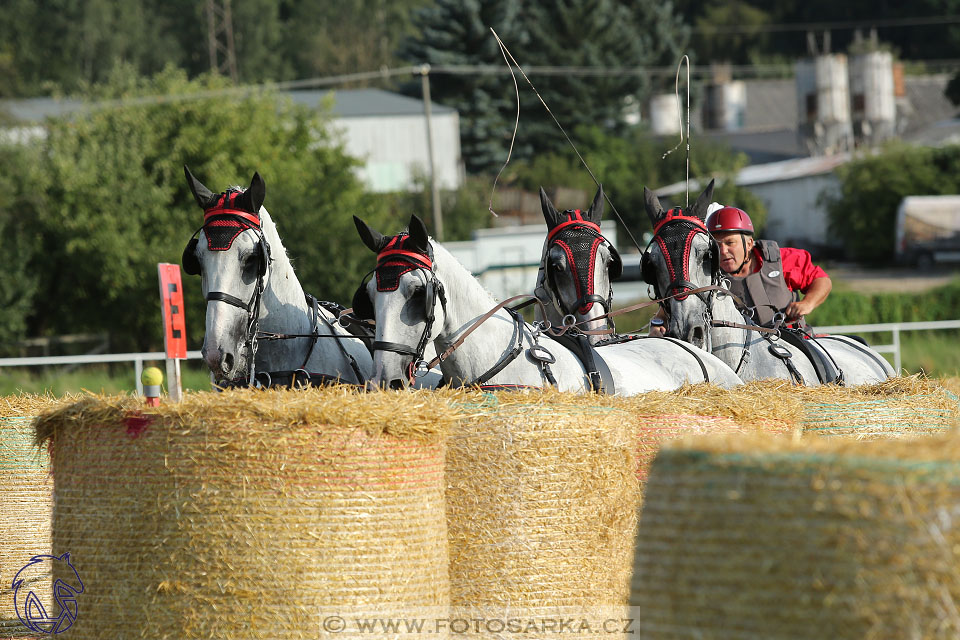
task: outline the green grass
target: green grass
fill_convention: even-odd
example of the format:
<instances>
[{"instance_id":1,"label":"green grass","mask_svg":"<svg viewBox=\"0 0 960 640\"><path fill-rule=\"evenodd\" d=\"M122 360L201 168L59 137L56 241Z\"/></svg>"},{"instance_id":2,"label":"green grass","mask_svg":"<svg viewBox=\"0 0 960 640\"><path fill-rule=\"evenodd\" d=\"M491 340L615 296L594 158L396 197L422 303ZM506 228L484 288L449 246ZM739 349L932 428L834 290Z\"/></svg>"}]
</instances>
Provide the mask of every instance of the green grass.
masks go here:
<instances>
[{"instance_id":1,"label":"green grass","mask_svg":"<svg viewBox=\"0 0 960 640\"><path fill-rule=\"evenodd\" d=\"M25 368L0 368L0 395L8 395L20 392L37 393L50 393L58 396L68 393L87 391L102 393L133 392L136 388L136 382L133 363L119 363L111 365L94 365L65 368L51 367L44 371L30 371ZM199 361L186 361L181 363L182 388L193 390L207 390L211 389L209 373L204 364ZM145 362L143 366L157 366L165 372L164 362Z\"/></svg>"}]
</instances>

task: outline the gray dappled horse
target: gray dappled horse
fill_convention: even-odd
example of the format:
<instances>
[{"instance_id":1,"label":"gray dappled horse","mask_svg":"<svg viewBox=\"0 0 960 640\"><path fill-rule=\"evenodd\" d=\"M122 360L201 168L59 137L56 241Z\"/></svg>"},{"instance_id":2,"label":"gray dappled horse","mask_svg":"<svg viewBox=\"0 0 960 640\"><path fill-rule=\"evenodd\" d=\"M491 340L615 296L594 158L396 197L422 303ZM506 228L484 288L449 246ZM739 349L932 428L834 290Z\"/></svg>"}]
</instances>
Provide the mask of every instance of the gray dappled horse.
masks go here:
<instances>
[{"instance_id":1,"label":"gray dappled horse","mask_svg":"<svg viewBox=\"0 0 960 640\"><path fill-rule=\"evenodd\" d=\"M796 346L771 334L745 328L724 325L752 323L744 317L721 283L726 274L720 272L718 248L704 224L713 189L712 180L687 213L679 209L664 210L655 194L645 188L646 210L654 229L654 238L642 259L643 278L654 287L657 297L674 296L664 303L669 314L668 335L678 337L719 357L745 380L772 378L790 379L811 386L830 380L830 375L842 372L841 382L850 385L882 381L897 374L879 353L852 339L842 336L819 336L803 344L826 356L818 367ZM682 295L686 291L711 286L715 288L690 295Z\"/></svg>"},{"instance_id":2,"label":"gray dappled horse","mask_svg":"<svg viewBox=\"0 0 960 640\"><path fill-rule=\"evenodd\" d=\"M544 190L540 189L541 207L548 229L534 293L544 306L536 308L538 320L543 315L556 328L572 321L579 327L588 331L598 331L613 323L599 318L611 310L612 296L612 281L622 273L622 261L616 249L602 234L600 227L604 207L602 186L600 186L590 207L585 211L574 209L558 212ZM588 337L591 344L596 344L608 336L591 333Z\"/></svg>"},{"instance_id":3,"label":"gray dappled horse","mask_svg":"<svg viewBox=\"0 0 960 640\"><path fill-rule=\"evenodd\" d=\"M475 323L498 305L491 294L442 246L430 240L422 220L412 215L408 231L395 236L384 236L354 217L357 229L365 245L379 256L371 281L360 284L353 302L356 314L376 318L373 385L395 388L406 387L422 362L424 347L432 341L443 358L440 364L444 379L454 386L543 387L552 384L561 390L583 392L592 388L585 368L574 353L522 319L517 312L500 307L479 325ZM671 340L637 340L602 348L597 358L598 366L606 373L607 389L625 396L651 390L670 390L687 383L709 381L729 388L742 382L721 360Z\"/></svg>"},{"instance_id":4,"label":"gray dappled horse","mask_svg":"<svg viewBox=\"0 0 960 640\"><path fill-rule=\"evenodd\" d=\"M235 187L216 195L195 178L185 166L186 179L198 204L204 211L204 222L184 250L182 262L186 273L202 275L202 288L207 304L204 342L201 351L215 381L219 386L315 384L338 380L363 384L372 373L372 357L365 343L339 325L335 315L302 289L269 213L262 207L266 186L257 172L247 189ZM266 339L278 335L301 335L290 339Z\"/></svg>"}]
</instances>

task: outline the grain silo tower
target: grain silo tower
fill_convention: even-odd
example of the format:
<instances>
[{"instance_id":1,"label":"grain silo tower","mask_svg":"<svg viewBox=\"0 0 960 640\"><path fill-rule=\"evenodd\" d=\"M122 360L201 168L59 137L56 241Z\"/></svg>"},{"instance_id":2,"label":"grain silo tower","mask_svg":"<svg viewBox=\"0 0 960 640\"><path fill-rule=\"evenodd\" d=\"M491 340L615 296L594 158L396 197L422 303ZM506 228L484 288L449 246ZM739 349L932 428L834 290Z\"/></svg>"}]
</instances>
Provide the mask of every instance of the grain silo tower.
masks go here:
<instances>
[{"instance_id":1,"label":"grain silo tower","mask_svg":"<svg viewBox=\"0 0 960 640\"><path fill-rule=\"evenodd\" d=\"M895 136L896 108L894 88L893 57L891 53L886 51L873 51L852 56L850 60L849 75L853 131L858 144L874 145Z\"/></svg>"},{"instance_id":2,"label":"grain silo tower","mask_svg":"<svg viewBox=\"0 0 960 640\"><path fill-rule=\"evenodd\" d=\"M847 56L840 54L830 54L826 53L798 61L796 68L796 81L798 102L799 130L812 155L830 155L852 149L854 140L851 118Z\"/></svg>"}]
</instances>

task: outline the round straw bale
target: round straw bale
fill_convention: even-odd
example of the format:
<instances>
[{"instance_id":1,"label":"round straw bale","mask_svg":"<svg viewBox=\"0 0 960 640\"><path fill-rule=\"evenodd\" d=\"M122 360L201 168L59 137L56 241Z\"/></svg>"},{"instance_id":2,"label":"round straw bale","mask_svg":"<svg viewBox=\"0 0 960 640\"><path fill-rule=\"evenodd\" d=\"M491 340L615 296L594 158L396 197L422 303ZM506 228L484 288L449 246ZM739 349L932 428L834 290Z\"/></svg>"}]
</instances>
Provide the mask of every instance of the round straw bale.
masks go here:
<instances>
[{"instance_id":1,"label":"round straw bale","mask_svg":"<svg viewBox=\"0 0 960 640\"><path fill-rule=\"evenodd\" d=\"M694 438L669 444L656 459L647 486L636 560L642 587L636 601L638 637L790 640L918 638L956 638L960 632L960 616L955 605L960 599L960 530L954 522L960 515L960 445L956 436L910 441L859 442L848 439L790 439L743 435L735 437Z\"/></svg>"},{"instance_id":2,"label":"round straw bale","mask_svg":"<svg viewBox=\"0 0 960 640\"><path fill-rule=\"evenodd\" d=\"M857 439L908 438L942 433L956 426L960 415L957 397L936 381L917 376L895 377L878 384L852 387L839 387L831 385L809 388L799 388L795 391L802 399L805 411L802 427L804 435L853 437Z\"/></svg>"},{"instance_id":3,"label":"round straw bale","mask_svg":"<svg viewBox=\"0 0 960 640\"><path fill-rule=\"evenodd\" d=\"M51 520L53 484L47 450L34 447L32 423L38 412L49 409L61 401L51 396L23 394L0 398L0 635L6 626L11 634L22 626L15 611L12 584L17 572L28 563L34 555L51 554ZM31 585L31 589L40 594L49 595L51 582L48 576Z\"/></svg>"},{"instance_id":4,"label":"round straw bale","mask_svg":"<svg viewBox=\"0 0 960 640\"><path fill-rule=\"evenodd\" d=\"M84 586L70 638L138 637L153 638L314 638L337 632L338 637L370 637L354 627L353 617L394 618L450 607L443 473L445 432L456 417L449 404L423 393L356 394L341 388L303 391L240 391L188 394L182 403L148 407L131 398L89 398L38 420L38 439L52 439L56 502L53 526L54 554L67 552ZM339 617L344 627L323 626L329 617Z\"/></svg>"},{"instance_id":5,"label":"round straw bale","mask_svg":"<svg viewBox=\"0 0 960 640\"><path fill-rule=\"evenodd\" d=\"M636 435L630 413L610 406L611 398L553 393L521 394L506 392L471 396L473 402L461 404L464 417L451 433L447 457L447 509L451 559L450 570L454 620L483 620L488 622L454 629L472 637L543 637L562 630L559 619L576 611L578 638L617 637L599 628L605 618L623 618L628 596L639 490L636 468Z\"/></svg>"}]
</instances>

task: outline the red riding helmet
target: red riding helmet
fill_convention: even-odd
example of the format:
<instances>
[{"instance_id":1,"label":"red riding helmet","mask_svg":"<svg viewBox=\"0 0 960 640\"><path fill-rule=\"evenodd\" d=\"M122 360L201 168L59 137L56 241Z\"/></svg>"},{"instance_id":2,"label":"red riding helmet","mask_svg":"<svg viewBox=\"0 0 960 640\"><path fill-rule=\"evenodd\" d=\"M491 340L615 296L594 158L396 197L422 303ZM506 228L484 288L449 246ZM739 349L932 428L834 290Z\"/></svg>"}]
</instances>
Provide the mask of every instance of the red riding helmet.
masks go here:
<instances>
[{"instance_id":1,"label":"red riding helmet","mask_svg":"<svg viewBox=\"0 0 960 640\"><path fill-rule=\"evenodd\" d=\"M707 228L711 233L733 231L751 235L754 235L754 228L751 220L745 211L735 207L727 206L716 210L708 215L705 222Z\"/></svg>"}]
</instances>

